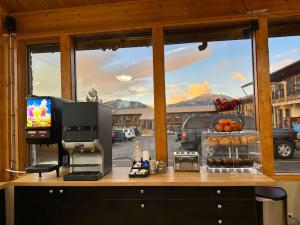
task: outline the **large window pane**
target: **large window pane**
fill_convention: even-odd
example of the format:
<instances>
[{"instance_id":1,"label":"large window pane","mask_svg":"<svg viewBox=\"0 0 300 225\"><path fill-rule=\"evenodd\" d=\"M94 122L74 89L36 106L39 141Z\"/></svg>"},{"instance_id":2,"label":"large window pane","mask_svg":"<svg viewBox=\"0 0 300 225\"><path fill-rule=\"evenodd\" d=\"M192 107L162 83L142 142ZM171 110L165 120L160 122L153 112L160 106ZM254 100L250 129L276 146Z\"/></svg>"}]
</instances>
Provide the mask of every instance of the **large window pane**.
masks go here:
<instances>
[{"instance_id":1,"label":"large window pane","mask_svg":"<svg viewBox=\"0 0 300 225\"><path fill-rule=\"evenodd\" d=\"M291 36L287 37L283 37L269 38L269 51L270 63L272 95L273 138L275 157L275 172L280 173L300 173L300 156L298 134L300 131L300 95L299 91L300 69L300 51L299 47L300 43L300 36Z\"/></svg>"},{"instance_id":2,"label":"large window pane","mask_svg":"<svg viewBox=\"0 0 300 225\"><path fill-rule=\"evenodd\" d=\"M112 107L113 121L113 166L130 166L131 162L128 158L133 159L134 155L135 141L139 141L141 145L142 150L149 150L151 158L155 158L154 115L154 107L152 60L152 48L144 45L150 45L151 36L143 37L136 35L133 38L130 34L125 37L116 35L112 38L101 37L90 40L78 40L76 53L77 93L77 97L79 101L97 101ZM139 44L144 43L145 38L147 44ZM121 44L118 39L122 39Z\"/></svg>"},{"instance_id":3,"label":"large window pane","mask_svg":"<svg viewBox=\"0 0 300 225\"><path fill-rule=\"evenodd\" d=\"M61 73L60 58L59 45L55 44L46 44L44 45L39 45L29 46L28 50L29 52L29 88L29 94L33 95L42 96L50 96L61 97ZM29 148L30 149L29 153L30 163L33 164L44 162L57 162L57 154L58 154L56 145L30 145Z\"/></svg>"},{"instance_id":4,"label":"large window pane","mask_svg":"<svg viewBox=\"0 0 300 225\"><path fill-rule=\"evenodd\" d=\"M30 63L30 86L31 88L30 93L34 95L43 96L50 96L61 97L61 75L60 58L59 45L43 45L41 46L33 46L29 47Z\"/></svg>"},{"instance_id":5,"label":"large window pane","mask_svg":"<svg viewBox=\"0 0 300 225\"><path fill-rule=\"evenodd\" d=\"M166 89L167 113L168 139L169 159L169 164L172 164L173 156L173 151L198 151L201 157L202 150L201 141L201 132L206 131L211 128L216 118L217 113L213 101L217 99L239 99L241 103L239 115L245 120L245 129L255 129L255 106L253 102L253 79L251 39L240 40L209 42L205 50L199 51L200 42L194 43L186 43L169 45L165 45ZM226 112L238 117L237 111L233 111Z\"/></svg>"}]
</instances>

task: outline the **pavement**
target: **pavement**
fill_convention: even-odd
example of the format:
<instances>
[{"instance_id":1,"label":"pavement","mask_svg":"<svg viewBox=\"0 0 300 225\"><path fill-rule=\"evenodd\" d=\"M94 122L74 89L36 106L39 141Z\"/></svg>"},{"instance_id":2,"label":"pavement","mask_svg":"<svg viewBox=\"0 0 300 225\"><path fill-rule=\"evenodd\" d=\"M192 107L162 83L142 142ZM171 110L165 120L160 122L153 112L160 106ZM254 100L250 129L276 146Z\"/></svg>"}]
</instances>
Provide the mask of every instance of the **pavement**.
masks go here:
<instances>
[{"instance_id":1,"label":"pavement","mask_svg":"<svg viewBox=\"0 0 300 225\"><path fill-rule=\"evenodd\" d=\"M126 166L127 167L131 166L131 160L129 159L134 159L134 155L135 141L140 141L142 150L148 150L150 153L150 157L155 158L155 138L152 136L139 136L134 139L135 140L118 143L113 144L113 166L120 167ZM299 150L296 151L294 157L289 160L283 160L275 159L275 172L280 173L299 173L300 171L300 147L298 147ZM175 141L175 135L168 135L168 147L169 151L168 152L169 166L173 166L173 152L182 150L180 143Z\"/></svg>"}]
</instances>

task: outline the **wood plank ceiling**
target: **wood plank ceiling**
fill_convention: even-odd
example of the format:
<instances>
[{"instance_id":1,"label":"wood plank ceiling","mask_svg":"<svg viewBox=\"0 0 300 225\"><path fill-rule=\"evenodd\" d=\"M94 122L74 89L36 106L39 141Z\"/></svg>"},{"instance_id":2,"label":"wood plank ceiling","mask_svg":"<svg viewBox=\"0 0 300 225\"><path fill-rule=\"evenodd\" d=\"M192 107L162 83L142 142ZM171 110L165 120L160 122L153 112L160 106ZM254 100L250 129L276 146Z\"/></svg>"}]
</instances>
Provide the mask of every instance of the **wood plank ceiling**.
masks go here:
<instances>
[{"instance_id":1,"label":"wood plank ceiling","mask_svg":"<svg viewBox=\"0 0 300 225\"><path fill-rule=\"evenodd\" d=\"M8 13L14 13L44 10L55 9L84 6L91 5L104 4L111 3L124 2L135 1L133 0L2 0L0 3Z\"/></svg>"}]
</instances>

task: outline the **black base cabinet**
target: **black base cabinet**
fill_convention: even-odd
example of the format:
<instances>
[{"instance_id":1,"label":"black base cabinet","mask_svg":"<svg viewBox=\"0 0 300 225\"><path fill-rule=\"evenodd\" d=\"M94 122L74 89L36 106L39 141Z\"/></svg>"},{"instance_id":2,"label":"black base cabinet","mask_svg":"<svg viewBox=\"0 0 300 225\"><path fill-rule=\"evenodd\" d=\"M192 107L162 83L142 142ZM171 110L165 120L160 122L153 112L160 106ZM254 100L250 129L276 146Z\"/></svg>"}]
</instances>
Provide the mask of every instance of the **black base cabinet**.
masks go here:
<instances>
[{"instance_id":1,"label":"black base cabinet","mask_svg":"<svg viewBox=\"0 0 300 225\"><path fill-rule=\"evenodd\" d=\"M257 225L255 196L254 187L92 187L15 187L15 225L124 225L136 224L143 225L253 225Z\"/></svg>"},{"instance_id":2,"label":"black base cabinet","mask_svg":"<svg viewBox=\"0 0 300 225\"><path fill-rule=\"evenodd\" d=\"M1 190L0 191L0 225L6 225L6 217L5 202L5 190L3 189Z\"/></svg>"},{"instance_id":3,"label":"black base cabinet","mask_svg":"<svg viewBox=\"0 0 300 225\"><path fill-rule=\"evenodd\" d=\"M61 188L55 187L15 187L15 225L93 225L100 224L100 208L101 200L98 194L98 191L92 188L79 188L65 187Z\"/></svg>"}]
</instances>

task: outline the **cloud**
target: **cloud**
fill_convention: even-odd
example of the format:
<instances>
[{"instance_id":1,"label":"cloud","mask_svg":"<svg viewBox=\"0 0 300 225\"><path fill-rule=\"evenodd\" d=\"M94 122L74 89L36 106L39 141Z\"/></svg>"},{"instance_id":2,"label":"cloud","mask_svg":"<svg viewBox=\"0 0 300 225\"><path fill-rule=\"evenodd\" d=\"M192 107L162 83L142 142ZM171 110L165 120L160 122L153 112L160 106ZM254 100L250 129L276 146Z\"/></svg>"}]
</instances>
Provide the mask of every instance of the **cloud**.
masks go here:
<instances>
[{"instance_id":1,"label":"cloud","mask_svg":"<svg viewBox=\"0 0 300 225\"><path fill-rule=\"evenodd\" d=\"M245 75L240 72L235 72L232 74L234 78L241 81L245 81L247 79Z\"/></svg>"},{"instance_id":2,"label":"cloud","mask_svg":"<svg viewBox=\"0 0 300 225\"><path fill-rule=\"evenodd\" d=\"M78 95L79 99L84 99L88 90L93 87L106 98L114 99L128 97L135 95L151 94L147 86L152 85L153 67L152 57L150 58L145 57L136 61L126 62L127 59L117 51L108 51L94 50L92 51L86 51L78 52L76 56L77 60L77 71ZM208 48L206 51L198 52L196 44L187 48L178 48L166 53L165 62L165 68L166 72L172 71L190 65L208 57L212 53ZM131 54L135 54L133 50ZM128 79L130 75L131 80ZM141 83L142 80L145 83Z\"/></svg>"},{"instance_id":3,"label":"cloud","mask_svg":"<svg viewBox=\"0 0 300 225\"><path fill-rule=\"evenodd\" d=\"M132 76L124 74L116 76L116 79L123 82L128 82L132 80Z\"/></svg>"},{"instance_id":4,"label":"cloud","mask_svg":"<svg viewBox=\"0 0 300 225\"><path fill-rule=\"evenodd\" d=\"M289 58L299 53L299 50L295 48L294 49L290 49L288 52L280 54L276 54L275 53L274 58L279 58L277 59L284 58Z\"/></svg>"},{"instance_id":5,"label":"cloud","mask_svg":"<svg viewBox=\"0 0 300 225\"><path fill-rule=\"evenodd\" d=\"M295 62L297 60L291 59L286 59L281 61L280 61L272 64L270 67L270 71L273 72L274 72L290 64Z\"/></svg>"},{"instance_id":6,"label":"cloud","mask_svg":"<svg viewBox=\"0 0 300 225\"><path fill-rule=\"evenodd\" d=\"M212 54L212 52L209 48L204 51L199 51L197 47L193 45L194 46L192 46L188 48L179 48L168 52L165 56L165 68L166 72L170 72L190 65L207 58Z\"/></svg>"},{"instance_id":7,"label":"cloud","mask_svg":"<svg viewBox=\"0 0 300 225\"><path fill-rule=\"evenodd\" d=\"M173 104L179 102L188 100L202 95L211 93L211 85L206 81L202 83L191 83L183 85L174 85L168 86L166 87L167 95L167 104Z\"/></svg>"}]
</instances>

